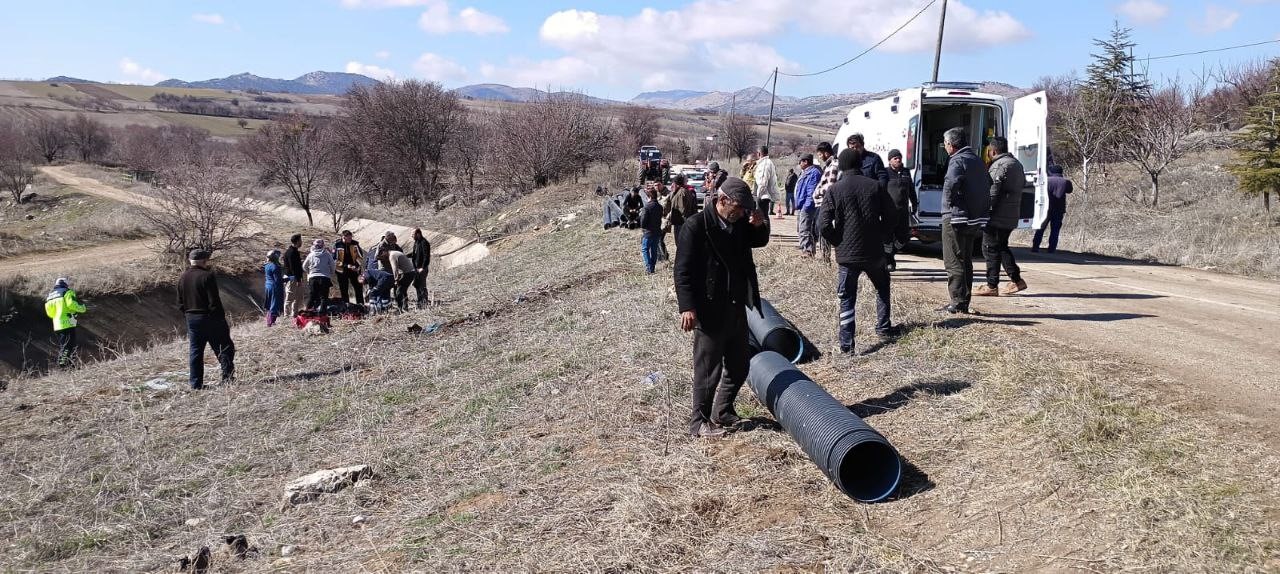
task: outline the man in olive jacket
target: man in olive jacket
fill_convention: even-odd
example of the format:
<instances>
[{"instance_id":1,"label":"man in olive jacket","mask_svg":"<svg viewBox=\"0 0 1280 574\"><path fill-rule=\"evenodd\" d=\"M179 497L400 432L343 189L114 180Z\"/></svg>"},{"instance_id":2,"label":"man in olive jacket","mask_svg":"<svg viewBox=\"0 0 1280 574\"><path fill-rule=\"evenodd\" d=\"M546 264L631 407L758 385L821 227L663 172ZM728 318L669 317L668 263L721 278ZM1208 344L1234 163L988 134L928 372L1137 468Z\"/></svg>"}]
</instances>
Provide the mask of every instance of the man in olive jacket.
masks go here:
<instances>
[{"instance_id":1,"label":"man in olive jacket","mask_svg":"<svg viewBox=\"0 0 1280 574\"><path fill-rule=\"evenodd\" d=\"M1002 137L995 137L990 140L987 153L992 162L989 167L991 216L983 232L983 249L986 265L986 284L973 292L974 296L993 296L1014 294L1027 288L1008 242L1011 233L1017 226L1020 215L1020 207L1026 181L1023 165L1008 150L1007 140ZM999 289L999 283L1001 266L1005 269L1010 281L1003 289Z\"/></svg>"},{"instance_id":2,"label":"man in olive jacket","mask_svg":"<svg viewBox=\"0 0 1280 574\"><path fill-rule=\"evenodd\" d=\"M746 378L749 364L747 311L760 308L758 277L750 250L768 245L770 231L768 217L757 209L753 193L742 179L728 177L713 199L709 197L707 207L687 221L679 238L674 271L674 283L683 331L694 333L693 352L694 357L693 402L689 431L693 437L716 437L725 434L722 427L736 425L741 420L732 406Z\"/></svg>"},{"instance_id":3,"label":"man in olive jacket","mask_svg":"<svg viewBox=\"0 0 1280 574\"><path fill-rule=\"evenodd\" d=\"M972 255L974 246L990 216L990 179L985 165L968 144L968 135L964 129L957 127L944 132L944 148L950 156L942 190L942 237L944 264L947 273L950 302L938 310L947 313L969 313L973 274Z\"/></svg>"}]
</instances>

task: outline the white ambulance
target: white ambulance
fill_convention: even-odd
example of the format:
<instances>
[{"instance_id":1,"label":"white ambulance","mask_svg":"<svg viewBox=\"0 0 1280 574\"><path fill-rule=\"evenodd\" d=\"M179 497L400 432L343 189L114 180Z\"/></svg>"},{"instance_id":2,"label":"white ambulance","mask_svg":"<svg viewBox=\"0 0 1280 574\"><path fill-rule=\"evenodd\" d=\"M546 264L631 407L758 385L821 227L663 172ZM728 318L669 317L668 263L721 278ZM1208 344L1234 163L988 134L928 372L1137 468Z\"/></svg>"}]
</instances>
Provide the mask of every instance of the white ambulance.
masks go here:
<instances>
[{"instance_id":1,"label":"white ambulance","mask_svg":"<svg viewBox=\"0 0 1280 574\"><path fill-rule=\"evenodd\" d=\"M1047 217L1047 145L1046 141L1047 99L1043 91L1012 100L1003 96L978 92L980 85L975 83L939 82L901 91L897 95L859 105L850 111L839 130L833 143L839 153L852 133L863 133L866 148L885 158L890 149L902 151L905 168L911 169L919 200L913 235L923 242L938 241L941 234L942 186L949 158L943 147L943 132L954 127L964 127L971 138L969 144L981 158L990 137L1003 136L1008 139L1010 151L1025 167L1027 185L1021 205L1020 228L1039 228Z\"/></svg>"}]
</instances>

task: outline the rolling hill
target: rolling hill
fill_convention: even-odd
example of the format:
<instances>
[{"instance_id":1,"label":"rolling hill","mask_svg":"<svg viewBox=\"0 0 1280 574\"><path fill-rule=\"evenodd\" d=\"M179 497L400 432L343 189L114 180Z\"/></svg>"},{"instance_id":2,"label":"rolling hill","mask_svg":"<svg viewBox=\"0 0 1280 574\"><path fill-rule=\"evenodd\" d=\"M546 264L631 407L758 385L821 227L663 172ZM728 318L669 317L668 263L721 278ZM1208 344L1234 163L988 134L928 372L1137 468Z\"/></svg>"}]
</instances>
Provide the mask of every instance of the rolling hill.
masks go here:
<instances>
[{"instance_id":1,"label":"rolling hill","mask_svg":"<svg viewBox=\"0 0 1280 574\"><path fill-rule=\"evenodd\" d=\"M183 88L199 88L283 93L300 94L318 94L340 95L346 93L352 86L376 84L380 81L358 74L335 72L315 71L291 80L261 77L250 73L243 73L221 78L190 82L174 79L165 80L156 84L157 87Z\"/></svg>"}]
</instances>

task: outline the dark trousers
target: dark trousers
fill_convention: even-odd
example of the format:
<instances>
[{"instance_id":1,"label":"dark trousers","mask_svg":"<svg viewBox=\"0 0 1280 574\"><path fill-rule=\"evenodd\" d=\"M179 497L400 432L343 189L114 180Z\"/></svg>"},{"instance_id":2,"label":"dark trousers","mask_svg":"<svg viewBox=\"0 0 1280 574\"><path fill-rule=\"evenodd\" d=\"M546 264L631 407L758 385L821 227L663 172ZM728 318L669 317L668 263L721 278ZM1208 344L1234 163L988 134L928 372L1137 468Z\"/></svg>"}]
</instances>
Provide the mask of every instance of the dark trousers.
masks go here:
<instances>
[{"instance_id":1,"label":"dark trousers","mask_svg":"<svg viewBox=\"0 0 1280 574\"><path fill-rule=\"evenodd\" d=\"M1033 251L1038 251L1040 246L1045 229L1045 227L1049 227L1050 231L1048 248L1048 252L1052 253L1056 251L1060 232L1065 215L1065 211L1053 211L1051 210L1045 225L1036 230L1033 239Z\"/></svg>"},{"instance_id":2,"label":"dark trousers","mask_svg":"<svg viewBox=\"0 0 1280 574\"><path fill-rule=\"evenodd\" d=\"M795 211L795 191L787 191L785 195L785 214L789 215L793 215Z\"/></svg>"},{"instance_id":3,"label":"dark trousers","mask_svg":"<svg viewBox=\"0 0 1280 574\"><path fill-rule=\"evenodd\" d=\"M204 351L206 344L212 349L221 367L222 380L226 382L232 379L234 372L235 347L230 335L229 326L223 315L186 314L189 343L189 384L194 389L203 388L204 362Z\"/></svg>"},{"instance_id":4,"label":"dark trousers","mask_svg":"<svg viewBox=\"0 0 1280 574\"><path fill-rule=\"evenodd\" d=\"M73 365L76 351L78 347L77 338L77 327L71 327L66 329L55 331L55 335L59 350L57 358L57 366L61 368L71 367Z\"/></svg>"},{"instance_id":5,"label":"dark trousers","mask_svg":"<svg viewBox=\"0 0 1280 574\"><path fill-rule=\"evenodd\" d=\"M344 302L348 302L349 291L354 291L356 305L364 306L364 297L363 292L358 281L359 273L352 271L346 272L338 272L336 275L341 297Z\"/></svg>"},{"instance_id":6,"label":"dark trousers","mask_svg":"<svg viewBox=\"0 0 1280 574\"><path fill-rule=\"evenodd\" d=\"M416 272L412 283L416 293L416 303L419 309L426 307L429 302L428 290L426 285L428 269L424 268L421 272Z\"/></svg>"},{"instance_id":7,"label":"dark trousers","mask_svg":"<svg viewBox=\"0 0 1280 574\"><path fill-rule=\"evenodd\" d=\"M415 270L403 272L400 278L396 280L395 289L395 298L397 306L401 311L407 310L407 306L408 290L413 284L417 274Z\"/></svg>"},{"instance_id":8,"label":"dark trousers","mask_svg":"<svg viewBox=\"0 0 1280 574\"><path fill-rule=\"evenodd\" d=\"M772 199L759 199L758 202L759 209L760 209L765 217L772 217Z\"/></svg>"},{"instance_id":9,"label":"dark trousers","mask_svg":"<svg viewBox=\"0 0 1280 574\"><path fill-rule=\"evenodd\" d=\"M692 393L693 402L689 429L691 435L696 435L704 422L716 423L725 419L737 416L733 406L736 397L747 376L749 363L745 309L742 305L732 305L722 322L714 332L708 332L699 327L694 330L693 354L694 366Z\"/></svg>"},{"instance_id":10,"label":"dark trousers","mask_svg":"<svg viewBox=\"0 0 1280 574\"><path fill-rule=\"evenodd\" d=\"M1016 283L1021 281L1020 269L1009 246L1009 237L1012 232L1012 229L997 229L988 227L983 230L982 242L986 266L986 281L988 286L995 288L999 285L1000 272L1002 265L1011 282Z\"/></svg>"},{"instance_id":11,"label":"dark trousers","mask_svg":"<svg viewBox=\"0 0 1280 574\"><path fill-rule=\"evenodd\" d=\"M877 301L876 308L877 314L876 333L887 334L891 328L890 315L890 275L883 261L876 264L862 265L853 265L839 264L836 280L836 291L840 304L840 314L838 330L841 350L847 352L853 349L855 330L855 312L860 274L865 273L875 289Z\"/></svg>"},{"instance_id":12,"label":"dark trousers","mask_svg":"<svg viewBox=\"0 0 1280 574\"><path fill-rule=\"evenodd\" d=\"M313 277L309 279L309 296L307 309L313 311L323 311L332 283L328 277Z\"/></svg>"},{"instance_id":13,"label":"dark trousers","mask_svg":"<svg viewBox=\"0 0 1280 574\"><path fill-rule=\"evenodd\" d=\"M949 220L944 220L942 226L942 237L944 264L948 278L948 289L951 304L958 308L968 310L971 298L973 273L972 255L974 246L981 234L981 229L975 225L963 225L953 226Z\"/></svg>"},{"instance_id":14,"label":"dark trousers","mask_svg":"<svg viewBox=\"0 0 1280 574\"><path fill-rule=\"evenodd\" d=\"M896 267L896 254L904 248L908 243L910 239L910 215L905 209L901 209L895 216L891 238L885 244L884 248L888 262L891 268Z\"/></svg>"}]
</instances>

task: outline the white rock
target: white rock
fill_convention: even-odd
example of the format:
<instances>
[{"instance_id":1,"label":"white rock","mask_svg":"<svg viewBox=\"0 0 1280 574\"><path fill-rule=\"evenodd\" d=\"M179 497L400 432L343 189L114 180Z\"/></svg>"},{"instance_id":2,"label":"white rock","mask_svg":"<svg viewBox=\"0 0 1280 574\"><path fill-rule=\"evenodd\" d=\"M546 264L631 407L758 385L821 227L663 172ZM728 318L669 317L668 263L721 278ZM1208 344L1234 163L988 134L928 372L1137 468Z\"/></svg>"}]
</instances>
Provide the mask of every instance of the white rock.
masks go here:
<instances>
[{"instance_id":1,"label":"white rock","mask_svg":"<svg viewBox=\"0 0 1280 574\"><path fill-rule=\"evenodd\" d=\"M357 526L361 525L367 522L368 519L362 515L358 515L352 518L352 525Z\"/></svg>"},{"instance_id":2,"label":"white rock","mask_svg":"<svg viewBox=\"0 0 1280 574\"><path fill-rule=\"evenodd\" d=\"M280 556L286 557L291 555L297 552L297 548L292 545L286 545L281 547L280 552Z\"/></svg>"},{"instance_id":3,"label":"white rock","mask_svg":"<svg viewBox=\"0 0 1280 574\"><path fill-rule=\"evenodd\" d=\"M194 527L200 525L204 520L200 518L190 518L185 521L185 525L189 527Z\"/></svg>"},{"instance_id":4,"label":"white rock","mask_svg":"<svg viewBox=\"0 0 1280 574\"><path fill-rule=\"evenodd\" d=\"M354 484L360 480L372 477L372 469L367 465L355 465L338 468L318 471L291 481L286 485L284 492L284 499L286 503L293 505L309 502L326 493L334 493Z\"/></svg>"}]
</instances>

